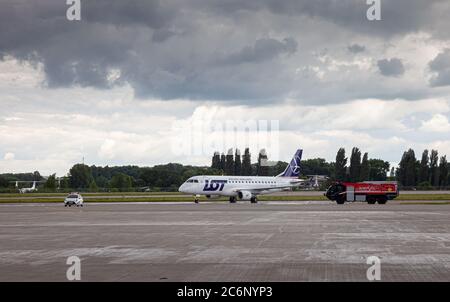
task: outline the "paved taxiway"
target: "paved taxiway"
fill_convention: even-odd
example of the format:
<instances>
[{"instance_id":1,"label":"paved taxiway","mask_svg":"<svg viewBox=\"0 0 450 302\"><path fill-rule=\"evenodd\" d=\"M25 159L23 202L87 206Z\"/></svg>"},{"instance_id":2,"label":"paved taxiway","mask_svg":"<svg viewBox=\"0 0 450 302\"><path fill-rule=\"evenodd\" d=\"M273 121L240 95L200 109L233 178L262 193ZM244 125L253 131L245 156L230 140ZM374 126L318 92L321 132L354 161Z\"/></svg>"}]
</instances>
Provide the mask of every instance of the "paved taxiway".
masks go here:
<instances>
[{"instance_id":1,"label":"paved taxiway","mask_svg":"<svg viewBox=\"0 0 450 302\"><path fill-rule=\"evenodd\" d=\"M381 281L450 281L450 205L407 205L394 202L386 205L348 204L340 206L325 201L310 202L263 202L255 205L249 204L206 203L197 205L189 203L156 204L150 203L88 204L83 208L64 208L62 204L0 204L0 281L66 281L66 261L69 256L78 256L81 260L81 281L366 281L367 257L373 255L381 259Z\"/></svg>"}]
</instances>

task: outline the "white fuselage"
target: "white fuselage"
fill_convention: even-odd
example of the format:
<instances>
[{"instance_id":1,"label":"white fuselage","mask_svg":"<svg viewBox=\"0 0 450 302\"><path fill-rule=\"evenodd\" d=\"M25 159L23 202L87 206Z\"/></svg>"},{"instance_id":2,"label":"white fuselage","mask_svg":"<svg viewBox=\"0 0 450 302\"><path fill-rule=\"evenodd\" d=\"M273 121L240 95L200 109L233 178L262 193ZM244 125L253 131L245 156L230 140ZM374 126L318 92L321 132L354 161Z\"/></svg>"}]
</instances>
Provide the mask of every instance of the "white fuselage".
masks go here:
<instances>
[{"instance_id":1,"label":"white fuselage","mask_svg":"<svg viewBox=\"0 0 450 302\"><path fill-rule=\"evenodd\" d=\"M238 192L248 192L253 195L266 194L279 191L286 190L292 187L298 186L299 182L298 178L280 177L246 176L228 176L206 175L192 177L180 186L179 191L185 193L196 195L223 196L238 196Z\"/></svg>"},{"instance_id":2,"label":"white fuselage","mask_svg":"<svg viewBox=\"0 0 450 302\"><path fill-rule=\"evenodd\" d=\"M19 193L23 193L22 194L26 193L30 193L36 191L36 184L37 183L33 182L33 186L30 188L23 188L19 189ZM16 185L17 187L17 184Z\"/></svg>"}]
</instances>

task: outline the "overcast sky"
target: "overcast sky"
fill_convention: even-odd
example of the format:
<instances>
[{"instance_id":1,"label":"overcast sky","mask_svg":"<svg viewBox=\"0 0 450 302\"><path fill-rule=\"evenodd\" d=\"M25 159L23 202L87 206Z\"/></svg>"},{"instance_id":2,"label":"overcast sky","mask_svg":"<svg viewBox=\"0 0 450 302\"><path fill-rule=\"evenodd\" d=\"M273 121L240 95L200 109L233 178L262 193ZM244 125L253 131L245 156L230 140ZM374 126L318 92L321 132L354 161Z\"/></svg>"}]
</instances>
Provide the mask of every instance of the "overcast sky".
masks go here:
<instances>
[{"instance_id":1,"label":"overcast sky","mask_svg":"<svg viewBox=\"0 0 450 302\"><path fill-rule=\"evenodd\" d=\"M72 165L85 159L86 164L111 165L133 164L147 166L171 162L209 166L211 153L188 156L173 151L173 141L180 137L173 125L207 119L220 123L230 120L279 120L279 154L271 158L287 161L298 147L304 148L304 158L322 157L333 161L337 150L341 145L350 153L351 147L358 146L372 158L381 158L397 164L406 148L414 148L419 158L423 148L438 149L441 155L450 154L450 2L446 0L381 0L381 21L367 21L365 0L282 0L168 0L160 1L82 0L82 21L67 21L65 0L0 0L0 172L24 172L38 170L45 175L53 173L64 176Z\"/></svg>"}]
</instances>

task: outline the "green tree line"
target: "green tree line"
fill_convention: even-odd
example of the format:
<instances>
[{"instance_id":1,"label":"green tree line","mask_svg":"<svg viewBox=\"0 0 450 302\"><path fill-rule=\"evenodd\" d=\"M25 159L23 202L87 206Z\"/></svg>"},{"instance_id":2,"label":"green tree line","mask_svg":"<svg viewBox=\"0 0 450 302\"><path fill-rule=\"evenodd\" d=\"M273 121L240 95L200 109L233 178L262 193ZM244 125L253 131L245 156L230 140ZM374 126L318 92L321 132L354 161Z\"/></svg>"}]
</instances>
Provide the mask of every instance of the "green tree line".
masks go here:
<instances>
[{"instance_id":1,"label":"green tree line","mask_svg":"<svg viewBox=\"0 0 450 302\"><path fill-rule=\"evenodd\" d=\"M45 191L68 190L96 191L103 190L111 191L154 190L175 190L187 179L192 176L205 174L212 175L274 176L284 171L287 163L282 161L270 162L266 150L260 150L254 163L249 148L245 148L243 155L239 149L229 149L226 154L217 152L212 155L211 167L203 167L184 165L172 163L150 167L129 166L101 167L93 165L76 164L69 171L67 177L57 179L55 174L49 176L42 187ZM391 168L389 162L379 159L369 158L368 152L362 153L359 148L355 147L351 150L350 158L346 157L346 149L340 148L336 154L335 161L329 162L322 158L307 159L301 161L301 178L310 175L328 175L331 180L344 181L373 181L396 180L405 188L418 188L422 189L437 188L446 188L450 185L449 178L449 164L445 156L439 156L438 150L424 150L420 159L416 158L414 150L410 149L404 152L397 168ZM0 175L0 188L13 190L15 181L45 181L39 172L14 174L10 173Z\"/></svg>"},{"instance_id":2,"label":"green tree line","mask_svg":"<svg viewBox=\"0 0 450 302\"><path fill-rule=\"evenodd\" d=\"M355 147L352 151L351 157L348 166L344 148L339 149L337 153L335 162L328 162L322 158L307 159L301 161L301 176L305 177L309 175L326 175L336 180L343 181L382 180L386 180L389 169L389 163L379 159L369 159L367 152L361 157L361 151ZM221 171L225 175L246 175L273 176L283 172L288 163L280 161L278 162L270 162L264 149L258 153L257 163L251 165L251 154L248 147L241 157L238 149L233 153L232 149L228 150L227 155L222 154L215 152L212 158L212 163L211 168Z\"/></svg>"},{"instance_id":3,"label":"green tree line","mask_svg":"<svg viewBox=\"0 0 450 302\"><path fill-rule=\"evenodd\" d=\"M424 150L420 160L416 158L414 150L410 149L404 152L398 167L396 170L396 178L404 187L417 187L423 189L434 187L435 188L445 188L450 185L449 180L449 163L448 163L445 155L439 157L439 154L437 150Z\"/></svg>"}]
</instances>

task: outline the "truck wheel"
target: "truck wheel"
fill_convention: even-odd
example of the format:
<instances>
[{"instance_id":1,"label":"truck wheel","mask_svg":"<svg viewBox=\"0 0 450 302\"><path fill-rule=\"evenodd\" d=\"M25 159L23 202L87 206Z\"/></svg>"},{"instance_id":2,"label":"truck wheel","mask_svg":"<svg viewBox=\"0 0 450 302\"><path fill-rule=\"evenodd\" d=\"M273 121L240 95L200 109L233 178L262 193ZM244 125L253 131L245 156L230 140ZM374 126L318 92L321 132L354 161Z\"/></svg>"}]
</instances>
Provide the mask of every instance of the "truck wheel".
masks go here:
<instances>
[{"instance_id":1,"label":"truck wheel","mask_svg":"<svg viewBox=\"0 0 450 302\"><path fill-rule=\"evenodd\" d=\"M376 198L372 197L367 197L367 203L370 204L375 204L377 200Z\"/></svg>"},{"instance_id":2,"label":"truck wheel","mask_svg":"<svg viewBox=\"0 0 450 302\"><path fill-rule=\"evenodd\" d=\"M387 198L386 197L382 197L377 199L378 204L386 204L387 200Z\"/></svg>"},{"instance_id":3,"label":"truck wheel","mask_svg":"<svg viewBox=\"0 0 450 302\"><path fill-rule=\"evenodd\" d=\"M340 197L336 199L336 203L339 204L344 204L345 203L345 199L341 197Z\"/></svg>"}]
</instances>

